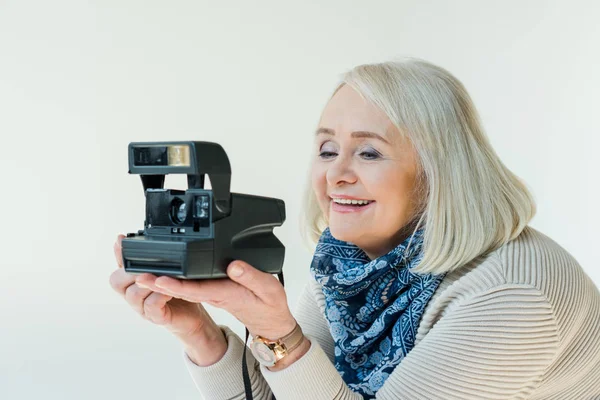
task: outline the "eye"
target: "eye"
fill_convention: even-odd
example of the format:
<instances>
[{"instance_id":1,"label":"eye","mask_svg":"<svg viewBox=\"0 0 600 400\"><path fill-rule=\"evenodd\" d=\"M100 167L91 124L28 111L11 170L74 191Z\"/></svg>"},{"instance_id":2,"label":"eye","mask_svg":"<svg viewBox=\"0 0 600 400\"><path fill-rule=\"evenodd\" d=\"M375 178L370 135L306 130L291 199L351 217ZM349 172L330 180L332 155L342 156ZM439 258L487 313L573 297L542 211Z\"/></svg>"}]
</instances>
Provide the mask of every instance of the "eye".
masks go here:
<instances>
[{"instance_id":1,"label":"eye","mask_svg":"<svg viewBox=\"0 0 600 400\"><path fill-rule=\"evenodd\" d=\"M359 154L364 158L368 160L374 160L378 158L379 158L380 155L378 153L374 152L365 151Z\"/></svg>"},{"instance_id":2,"label":"eye","mask_svg":"<svg viewBox=\"0 0 600 400\"><path fill-rule=\"evenodd\" d=\"M323 153L322 151L319 155L320 158L325 159L332 157L332 155L336 155L337 154L333 152L329 152L325 151Z\"/></svg>"}]
</instances>

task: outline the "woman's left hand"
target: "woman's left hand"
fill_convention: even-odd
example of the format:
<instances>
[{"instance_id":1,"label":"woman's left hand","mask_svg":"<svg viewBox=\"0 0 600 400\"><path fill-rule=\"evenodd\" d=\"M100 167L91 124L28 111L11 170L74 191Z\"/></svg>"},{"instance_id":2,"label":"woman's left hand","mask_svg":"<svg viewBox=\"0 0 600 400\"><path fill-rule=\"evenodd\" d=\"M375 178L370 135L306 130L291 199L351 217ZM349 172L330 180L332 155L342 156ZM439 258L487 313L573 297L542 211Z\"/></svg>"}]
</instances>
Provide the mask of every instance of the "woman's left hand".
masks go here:
<instances>
[{"instance_id":1,"label":"woman's left hand","mask_svg":"<svg viewBox=\"0 0 600 400\"><path fill-rule=\"evenodd\" d=\"M166 276L157 277L148 273L141 274L136 278L136 282L146 286L151 290L191 302L208 304L226 310L246 326L252 336L259 335L272 340L278 339L288 334L294 329L296 322L289 309L287 302L287 297L283 287L276 277L268 273L263 272L240 260L235 260L228 265L227 274L231 279L186 280L182 280Z\"/></svg>"}]
</instances>

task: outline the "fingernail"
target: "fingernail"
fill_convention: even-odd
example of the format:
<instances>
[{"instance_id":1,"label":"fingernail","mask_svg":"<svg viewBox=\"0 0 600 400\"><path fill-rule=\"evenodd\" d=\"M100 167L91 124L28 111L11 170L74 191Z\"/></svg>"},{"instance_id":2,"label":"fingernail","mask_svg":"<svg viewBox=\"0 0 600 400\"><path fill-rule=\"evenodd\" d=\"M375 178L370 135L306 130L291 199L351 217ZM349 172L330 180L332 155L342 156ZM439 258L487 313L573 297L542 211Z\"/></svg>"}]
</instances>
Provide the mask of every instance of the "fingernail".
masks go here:
<instances>
[{"instance_id":1,"label":"fingernail","mask_svg":"<svg viewBox=\"0 0 600 400\"><path fill-rule=\"evenodd\" d=\"M150 288L149 287L139 282L136 282L136 286L137 285L142 288L146 289Z\"/></svg>"},{"instance_id":2,"label":"fingernail","mask_svg":"<svg viewBox=\"0 0 600 400\"><path fill-rule=\"evenodd\" d=\"M230 274L237 277L241 276L244 271L242 267L238 264L234 264L231 268Z\"/></svg>"}]
</instances>

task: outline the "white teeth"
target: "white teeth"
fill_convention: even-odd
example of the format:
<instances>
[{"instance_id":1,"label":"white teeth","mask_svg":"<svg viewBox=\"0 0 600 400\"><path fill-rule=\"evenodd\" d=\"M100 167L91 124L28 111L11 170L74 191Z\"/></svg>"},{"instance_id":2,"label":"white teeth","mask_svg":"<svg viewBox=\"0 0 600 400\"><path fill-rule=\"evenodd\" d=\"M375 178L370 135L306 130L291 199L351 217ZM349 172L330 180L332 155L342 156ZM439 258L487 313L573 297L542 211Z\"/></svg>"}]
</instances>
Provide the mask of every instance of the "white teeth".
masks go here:
<instances>
[{"instance_id":1,"label":"white teeth","mask_svg":"<svg viewBox=\"0 0 600 400\"><path fill-rule=\"evenodd\" d=\"M346 204L361 205L365 205L370 203L373 201L365 200L358 200L342 199L334 198L331 200L339 204Z\"/></svg>"}]
</instances>

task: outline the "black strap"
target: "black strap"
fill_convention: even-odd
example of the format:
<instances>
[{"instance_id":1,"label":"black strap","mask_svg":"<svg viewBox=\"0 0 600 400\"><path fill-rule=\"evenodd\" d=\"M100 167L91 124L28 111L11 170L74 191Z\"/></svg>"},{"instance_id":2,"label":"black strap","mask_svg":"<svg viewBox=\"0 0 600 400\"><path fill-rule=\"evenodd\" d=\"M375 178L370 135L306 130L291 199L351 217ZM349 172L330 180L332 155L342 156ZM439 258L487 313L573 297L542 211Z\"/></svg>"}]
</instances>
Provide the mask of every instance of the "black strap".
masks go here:
<instances>
[{"instance_id":1,"label":"black strap","mask_svg":"<svg viewBox=\"0 0 600 400\"><path fill-rule=\"evenodd\" d=\"M253 400L252 388L246 361L246 345L248 341L249 333L248 329L246 327L246 334L245 338L243 355L242 362L242 370L245 389L246 395L246 400ZM283 287L284 285L283 272L277 274L277 275ZM272 394L272 400L276 400L275 396L276 395Z\"/></svg>"}]
</instances>

